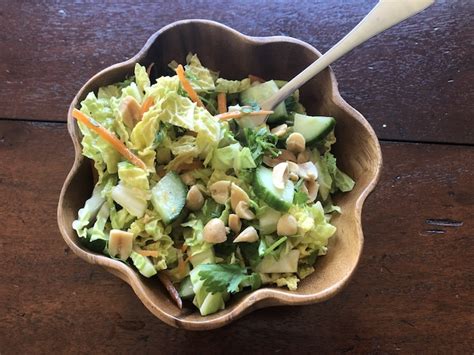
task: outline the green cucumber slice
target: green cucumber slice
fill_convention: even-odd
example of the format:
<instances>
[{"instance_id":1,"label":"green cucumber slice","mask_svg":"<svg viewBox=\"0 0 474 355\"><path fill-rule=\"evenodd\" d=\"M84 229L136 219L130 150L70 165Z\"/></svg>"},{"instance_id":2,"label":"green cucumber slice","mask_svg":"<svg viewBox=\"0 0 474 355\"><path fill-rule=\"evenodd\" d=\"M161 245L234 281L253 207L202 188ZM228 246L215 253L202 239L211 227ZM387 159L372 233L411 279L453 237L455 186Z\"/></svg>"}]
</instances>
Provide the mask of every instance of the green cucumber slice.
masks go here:
<instances>
[{"instance_id":1,"label":"green cucumber slice","mask_svg":"<svg viewBox=\"0 0 474 355\"><path fill-rule=\"evenodd\" d=\"M294 186L293 182L289 180L286 184L284 189L281 190L276 188L273 184L272 179L272 170L262 166L256 170L254 181L254 190L257 196L265 202L271 207L278 211L285 212L291 208L294 194Z\"/></svg>"},{"instance_id":2,"label":"green cucumber slice","mask_svg":"<svg viewBox=\"0 0 474 355\"><path fill-rule=\"evenodd\" d=\"M178 216L184 207L187 193L187 188L178 175L174 172L169 172L153 187L151 201L156 210L162 218L164 223L168 224L178 217Z\"/></svg>"},{"instance_id":3,"label":"green cucumber slice","mask_svg":"<svg viewBox=\"0 0 474 355\"><path fill-rule=\"evenodd\" d=\"M277 84L272 80L251 87L240 93L240 102L244 105L252 105L256 103L260 105L262 102L270 97L279 90ZM287 111L284 103L280 103L274 110L273 114L269 116L267 121L270 123L275 123L280 122L285 120L287 116Z\"/></svg>"},{"instance_id":4,"label":"green cucumber slice","mask_svg":"<svg viewBox=\"0 0 474 355\"><path fill-rule=\"evenodd\" d=\"M178 292L180 297L185 300L192 300L195 294L193 288L192 282L191 281L190 276L188 276L182 280L179 287L179 291Z\"/></svg>"},{"instance_id":5,"label":"green cucumber slice","mask_svg":"<svg viewBox=\"0 0 474 355\"><path fill-rule=\"evenodd\" d=\"M277 223L280 217L281 217L281 213L271 208L267 207L264 213L258 218L259 222L259 229L260 233L264 235L268 235L271 234L277 230Z\"/></svg>"},{"instance_id":6,"label":"green cucumber slice","mask_svg":"<svg viewBox=\"0 0 474 355\"><path fill-rule=\"evenodd\" d=\"M294 113L294 132L297 132L303 135L307 143L318 142L322 140L334 129L336 122L333 117L319 116L309 116L297 113Z\"/></svg>"}]
</instances>

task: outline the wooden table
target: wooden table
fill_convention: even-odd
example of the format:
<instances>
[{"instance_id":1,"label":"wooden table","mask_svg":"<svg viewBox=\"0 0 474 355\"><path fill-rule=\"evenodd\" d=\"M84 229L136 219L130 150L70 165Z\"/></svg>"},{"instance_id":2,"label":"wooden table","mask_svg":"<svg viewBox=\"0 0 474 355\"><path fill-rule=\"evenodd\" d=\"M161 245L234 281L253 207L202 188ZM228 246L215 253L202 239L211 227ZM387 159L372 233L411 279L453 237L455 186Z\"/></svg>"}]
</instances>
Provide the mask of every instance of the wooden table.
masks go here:
<instances>
[{"instance_id":1,"label":"wooden table","mask_svg":"<svg viewBox=\"0 0 474 355\"><path fill-rule=\"evenodd\" d=\"M381 141L385 164L380 183L365 205L363 222L366 241L363 256L355 277L343 292L325 303L301 307L281 307L257 311L223 329L202 333L173 329L152 316L125 283L70 253L56 226L56 210L60 188L73 160L73 148L64 123L69 102L85 80L104 67L134 55L154 31L173 21L185 18L215 19L250 35L287 35L299 38L325 51L360 20L376 1L339 0L261 1L234 0L189 2L183 1L150 2L122 1L117 5L61 1L40 2L28 1L0 3L0 353L157 352L176 353L263 352L340 353L344 352L401 353L472 353L474 349L474 125L473 0L438 1L432 8L374 39L333 65L343 97L369 119Z\"/></svg>"}]
</instances>

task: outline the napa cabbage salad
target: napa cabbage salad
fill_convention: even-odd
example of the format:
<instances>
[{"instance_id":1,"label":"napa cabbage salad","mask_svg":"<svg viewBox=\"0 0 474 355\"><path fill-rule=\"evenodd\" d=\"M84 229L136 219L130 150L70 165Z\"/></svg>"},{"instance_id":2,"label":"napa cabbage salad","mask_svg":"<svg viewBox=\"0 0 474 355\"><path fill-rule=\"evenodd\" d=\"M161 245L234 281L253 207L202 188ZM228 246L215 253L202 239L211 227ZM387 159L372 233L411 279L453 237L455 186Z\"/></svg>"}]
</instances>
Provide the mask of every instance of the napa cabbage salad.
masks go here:
<instances>
[{"instance_id":1,"label":"napa cabbage salad","mask_svg":"<svg viewBox=\"0 0 474 355\"><path fill-rule=\"evenodd\" d=\"M120 83L99 88L97 92L90 92L73 112L82 135L82 153L94 163L96 183L91 196L80 210L73 226L80 240L86 247L132 266L146 278L156 277L164 284L180 308L183 300L192 301L203 316L220 311L233 294L270 285L296 290L298 282L314 272L315 259L327 253L328 240L337 230L330 222L332 214L342 212L332 201L333 194L339 191L346 192L353 188L355 182L337 167L331 147L336 141L334 130L336 119L329 117L308 115L300 102L298 90L272 111L260 111L259 103L272 95L287 82L276 80L266 81L254 76L238 80L223 79L217 73L203 66L196 55L188 54L184 67L175 62L169 64L171 76L162 76L152 81L145 67L136 64L133 76Z\"/></svg>"}]
</instances>

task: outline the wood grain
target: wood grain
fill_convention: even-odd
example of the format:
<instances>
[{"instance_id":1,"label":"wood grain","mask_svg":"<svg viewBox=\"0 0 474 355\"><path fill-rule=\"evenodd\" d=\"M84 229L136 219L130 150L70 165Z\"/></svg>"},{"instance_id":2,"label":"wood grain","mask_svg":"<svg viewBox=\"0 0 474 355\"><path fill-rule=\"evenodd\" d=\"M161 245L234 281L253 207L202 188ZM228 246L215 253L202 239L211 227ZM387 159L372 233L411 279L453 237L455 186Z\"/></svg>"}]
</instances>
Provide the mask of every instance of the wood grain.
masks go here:
<instances>
[{"instance_id":1,"label":"wood grain","mask_svg":"<svg viewBox=\"0 0 474 355\"><path fill-rule=\"evenodd\" d=\"M467 163L474 160L474 148L462 146L390 143L383 144L385 170L376 191L369 198L364 210L365 248L360 266L350 285L339 295L327 302L313 306L272 308L256 312L220 330L203 333L193 333L171 328L153 317L141 304L127 285L103 270L80 260L69 251L57 230L56 217L57 198L64 178L73 160L72 146L64 124L0 121L0 215L3 223L0 232L0 353L143 352L188 353L251 352L341 352L414 353L419 352L470 353L474 352L473 325L474 269L472 244L474 213L474 167Z\"/></svg>"},{"instance_id":2,"label":"wood grain","mask_svg":"<svg viewBox=\"0 0 474 355\"><path fill-rule=\"evenodd\" d=\"M376 1L337 0L271 1L228 0L224 7L213 1L188 2L184 1L122 2L75 2L65 1L45 2L23 1L16 4L3 0L0 7L0 117L62 121L66 119L67 106L83 83L100 69L133 56L144 44L149 36L163 26L178 19L203 18L219 21L247 34L263 36L274 35L288 35L304 40L322 51L326 50L354 26L370 9ZM474 68L472 52L467 45L472 42L474 30L470 23L474 7L472 0L440 1L429 10L375 38L336 63L333 67L339 80L341 93L349 102L366 116L382 139L463 143L474 144L474 122L471 118L474 108L474 94L472 87Z\"/></svg>"}]
</instances>

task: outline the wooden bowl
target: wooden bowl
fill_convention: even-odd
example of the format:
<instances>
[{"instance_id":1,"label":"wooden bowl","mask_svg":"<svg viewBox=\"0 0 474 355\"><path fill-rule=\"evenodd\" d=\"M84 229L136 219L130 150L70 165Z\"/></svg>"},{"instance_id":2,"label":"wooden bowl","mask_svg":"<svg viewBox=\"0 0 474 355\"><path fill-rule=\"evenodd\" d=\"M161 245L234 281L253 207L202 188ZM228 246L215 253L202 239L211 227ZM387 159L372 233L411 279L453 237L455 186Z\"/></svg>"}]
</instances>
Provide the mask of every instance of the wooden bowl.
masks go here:
<instances>
[{"instance_id":1,"label":"wooden bowl","mask_svg":"<svg viewBox=\"0 0 474 355\"><path fill-rule=\"evenodd\" d=\"M172 326L193 330L205 330L221 327L251 311L263 307L283 305L304 305L323 301L333 296L347 284L359 261L363 245L363 236L361 224L361 212L364 201L377 184L382 162L380 146L374 131L362 115L346 103L339 94L335 77L331 69L327 69L309 82L301 90L301 100L309 114L334 116L337 121L336 130L337 142L334 148L335 154L342 169L356 180L355 188L349 193L339 195L334 199L342 208L343 214L332 219L338 231L330 240L328 254L317 261L314 273L301 282L297 291L291 291L282 288L268 287L234 296L228 303L226 309L210 316L203 317L191 306L179 310L170 300L169 296L157 280L143 278L132 268L120 262L88 250L81 246L72 225L79 210L90 196L93 186L93 179L90 162L81 155L80 132L70 113L88 92L119 81L132 74L136 61L146 66L153 62L155 76L166 73L168 63L173 59L183 63L188 52L197 53L204 65L221 73L222 77L230 79L240 79L251 74L267 79L289 80L321 55L318 51L304 42L288 37L249 37L219 23L203 20L184 20L169 25L154 33L137 55L125 62L113 65L92 77L81 89L71 103L68 114L68 127L75 149L75 161L61 191L58 209L58 225L64 239L70 248L80 257L90 263L100 265L129 284L146 307L161 320Z\"/></svg>"}]
</instances>

